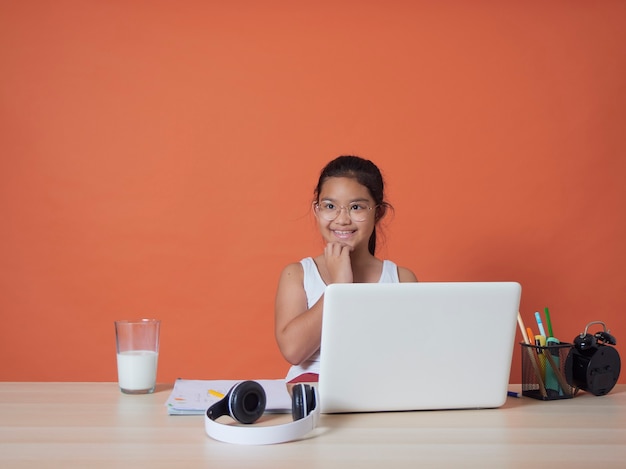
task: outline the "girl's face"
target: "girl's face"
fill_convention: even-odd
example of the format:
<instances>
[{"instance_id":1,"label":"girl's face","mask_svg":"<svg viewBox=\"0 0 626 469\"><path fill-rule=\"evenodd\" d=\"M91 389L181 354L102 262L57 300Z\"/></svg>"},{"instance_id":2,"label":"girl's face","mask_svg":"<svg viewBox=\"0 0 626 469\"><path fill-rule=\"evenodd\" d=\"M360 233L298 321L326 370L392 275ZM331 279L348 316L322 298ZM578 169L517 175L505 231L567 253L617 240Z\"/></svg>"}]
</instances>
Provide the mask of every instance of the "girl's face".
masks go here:
<instances>
[{"instance_id":1,"label":"girl's face","mask_svg":"<svg viewBox=\"0 0 626 469\"><path fill-rule=\"evenodd\" d=\"M346 177L330 177L323 183L318 200L319 208L314 211L317 219L320 231L326 243L335 242L350 246L356 251L360 249L367 251L368 242L375 226L375 218L376 210L375 203L367 188L359 183L354 179ZM334 220L327 220L333 216L328 214L333 209L338 213ZM356 218L363 221L356 221L352 218Z\"/></svg>"}]
</instances>

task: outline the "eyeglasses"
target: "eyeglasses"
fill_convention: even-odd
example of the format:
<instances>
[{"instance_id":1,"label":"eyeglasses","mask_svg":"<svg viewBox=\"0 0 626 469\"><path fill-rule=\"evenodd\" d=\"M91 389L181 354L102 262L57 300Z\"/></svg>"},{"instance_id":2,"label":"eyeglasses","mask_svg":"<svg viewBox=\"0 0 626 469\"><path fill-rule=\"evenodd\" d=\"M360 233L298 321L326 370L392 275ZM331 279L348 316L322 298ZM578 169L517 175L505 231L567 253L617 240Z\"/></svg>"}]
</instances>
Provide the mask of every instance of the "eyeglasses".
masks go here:
<instances>
[{"instance_id":1,"label":"eyeglasses","mask_svg":"<svg viewBox=\"0 0 626 469\"><path fill-rule=\"evenodd\" d=\"M353 203L348 206L339 206L330 202L315 203L315 208L322 218L328 221L332 221L336 219L344 208L345 209L353 222L362 222L366 220L370 211L377 206L371 207L361 203Z\"/></svg>"}]
</instances>

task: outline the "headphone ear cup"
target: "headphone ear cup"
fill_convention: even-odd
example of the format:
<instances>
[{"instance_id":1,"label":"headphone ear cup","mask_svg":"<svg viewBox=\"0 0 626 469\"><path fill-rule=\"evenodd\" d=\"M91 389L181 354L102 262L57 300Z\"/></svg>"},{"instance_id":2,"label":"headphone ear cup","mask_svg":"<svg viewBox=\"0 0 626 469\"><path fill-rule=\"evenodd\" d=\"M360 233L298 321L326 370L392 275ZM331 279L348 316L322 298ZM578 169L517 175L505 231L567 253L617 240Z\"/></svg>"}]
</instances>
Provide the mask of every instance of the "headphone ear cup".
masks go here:
<instances>
[{"instance_id":1,"label":"headphone ear cup","mask_svg":"<svg viewBox=\"0 0 626 469\"><path fill-rule=\"evenodd\" d=\"M302 419L305 417L316 407L315 396L313 389L310 385L300 383L293 387L292 394L293 394L292 403L292 417L294 421Z\"/></svg>"},{"instance_id":2,"label":"headphone ear cup","mask_svg":"<svg viewBox=\"0 0 626 469\"><path fill-rule=\"evenodd\" d=\"M304 392L304 384L296 384L292 389L292 417L294 421L304 418L304 400L305 398L303 394Z\"/></svg>"},{"instance_id":3,"label":"headphone ear cup","mask_svg":"<svg viewBox=\"0 0 626 469\"><path fill-rule=\"evenodd\" d=\"M248 424L254 423L259 418L263 415L266 405L266 395L264 390L260 384L254 381L244 381L231 389L228 397L231 417L241 423Z\"/></svg>"}]
</instances>

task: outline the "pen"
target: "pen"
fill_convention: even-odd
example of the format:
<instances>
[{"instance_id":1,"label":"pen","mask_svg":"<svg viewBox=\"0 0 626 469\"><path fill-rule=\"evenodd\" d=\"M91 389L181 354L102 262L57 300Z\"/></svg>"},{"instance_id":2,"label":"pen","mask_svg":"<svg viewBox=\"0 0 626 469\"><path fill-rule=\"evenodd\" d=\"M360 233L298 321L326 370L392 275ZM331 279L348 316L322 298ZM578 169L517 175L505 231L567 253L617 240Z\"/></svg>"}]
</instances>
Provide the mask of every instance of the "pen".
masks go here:
<instances>
[{"instance_id":1,"label":"pen","mask_svg":"<svg viewBox=\"0 0 626 469\"><path fill-rule=\"evenodd\" d=\"M542 379L545 383L546 373L546 359L544 354L545 352L546 340L545 336L541 335L535 335L535 344L537 347L538 360Z\"/></svg>"},{"instance_id":2,"label":"pen","mask_svg":"<svg viewBox=\"0 0 626 469\"><path fill-rule=\"evenodd\" d=\"M554 337L549 310L548 307L545 307L544 310L546 318L546 323L548 330L549 337Z\"/></svg>"},{"instance_id":3,"label":"pen","mask_svg":"<svg viewBox=\"0 0 626 469\"><path fill-rule=\"evenodd\" d=\"M520 398L520 393L518 392L512 391L508 391L507 394L507 396L512 397Z\"/></svg>"},{"instance_id":4,"label":"pen","mask_svg":"<svg viewBox=\"0 0 626 469\"><path fill-rule=\"evenodd\" d=\"M543 397L547 397L546 389L545 388L543 379L541 375L541 371L538 364L538 357L536 351L529 347L525 350L527 350L528 358L530 362L534 372L539 388L540 393ZM525 341L525 344L529 346L531 345L530 338L535 338L530 327L524 327L524 323L522 318L520 312L518 312L518 324L520 328Z\"/></svg>"},{"instance_id":5,"label":"pen","mask_svg":"<svg viewBox=\"0 0 626 469\"><path fill-rule=\"evenodd\" d=\"M525 328L523 320L520 312L518 312L518 316L517 318L519 327L525 344L530 344L529 336L527 334L527 329Z\"/></svg>"},{"instance_id":6,"label":"pen","mask_svg":"<svg viewBox=\"0 0 626 469\"><path fill-rule=\"evenodd\" d=\"M221 399L225 397L225 395L215 390L209 388L208 393L209 394L213 396Z\"/></svg>"},{"instance_id":7,"label":"pen","mask_svg":"<svg viewBox=\"0 0 626 469\"><path fill-rule=\"evenodd\" d=\"M546 337L546 335L544 327L539 312L535 312L535 314L536 322L537 322L540 333L540 335Z\"/></svg>"}]
</instances>

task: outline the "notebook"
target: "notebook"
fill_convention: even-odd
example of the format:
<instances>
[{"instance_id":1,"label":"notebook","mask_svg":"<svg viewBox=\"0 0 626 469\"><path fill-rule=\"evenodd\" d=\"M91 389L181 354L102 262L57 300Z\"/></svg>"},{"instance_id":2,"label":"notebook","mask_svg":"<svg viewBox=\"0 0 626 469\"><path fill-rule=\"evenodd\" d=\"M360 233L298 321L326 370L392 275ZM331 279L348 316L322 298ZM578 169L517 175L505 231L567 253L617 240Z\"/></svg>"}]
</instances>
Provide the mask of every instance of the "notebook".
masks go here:
<instances>
[{"instance_id":1,"label":"notebook","mask_svg":"<svg viewBox=\"0 0 626 469\"><path fill-rule=\"evenodd\" d=\"M494 408L503 405L506 399L522 287L516 282L478 282L428 283L420 282L392 284L331 284L325 290L320 359L320 372L318 388L322 413L482 408Z\"/></svg>"}]
</instances>

